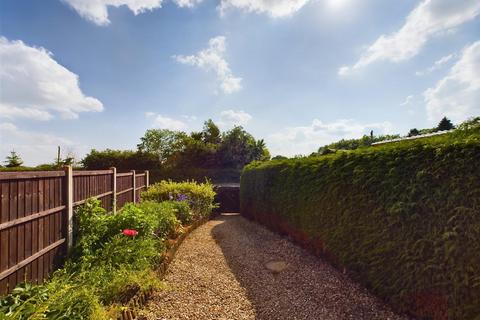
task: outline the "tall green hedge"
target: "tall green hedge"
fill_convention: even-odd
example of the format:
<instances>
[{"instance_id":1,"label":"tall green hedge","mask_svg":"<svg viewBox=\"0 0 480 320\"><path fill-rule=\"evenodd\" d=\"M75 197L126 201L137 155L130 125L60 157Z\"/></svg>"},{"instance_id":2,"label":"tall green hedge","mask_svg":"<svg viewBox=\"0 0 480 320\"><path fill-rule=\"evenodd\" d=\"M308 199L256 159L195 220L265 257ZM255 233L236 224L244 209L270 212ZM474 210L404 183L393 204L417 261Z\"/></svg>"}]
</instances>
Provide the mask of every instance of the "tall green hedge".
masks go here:
<instances>
[{"instance_id":1,"label":"tall green hedge","mask_svg":"<svg viewBox=\"0 0 480 320\"><path fill-rule=\"evenodd\" d=\"M337 266L345 269L361 283L401 311L407 311L423 319L480 319L480 135L477 131L470 135L465 134L414 142L408 142L328 155L319 157L254 163L244 169L241 179L241 214L265 224L275 230L289 235L328 258Z\"/></svg>"}]
</instances>

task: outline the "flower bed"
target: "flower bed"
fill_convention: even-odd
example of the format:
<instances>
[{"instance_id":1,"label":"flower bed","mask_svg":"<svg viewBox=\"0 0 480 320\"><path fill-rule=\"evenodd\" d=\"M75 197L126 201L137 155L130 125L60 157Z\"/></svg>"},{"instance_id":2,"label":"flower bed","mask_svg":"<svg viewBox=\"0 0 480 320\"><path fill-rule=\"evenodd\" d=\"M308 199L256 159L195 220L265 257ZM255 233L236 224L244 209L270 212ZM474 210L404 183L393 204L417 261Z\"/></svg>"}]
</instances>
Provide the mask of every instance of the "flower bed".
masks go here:
<instances>
[{"instance_id":1,"label":"flower bed","mask_svg":"<svg viewBox=\"0 0 480 320\"><path fill-rule=\"evenodd\" d=\"M131 319L132 314L131 309L143 301L153 289L162 289L162 284L156 272L157 267L162 270L172 254L172 247L169 243L170 239L178 239L173 243L180 243L187 231L209 216L213 204L202 206L201 210L190 210L195 204L189 195L185 194L179 199L160 201L147 200L139 204L128 204L115 215L107 213L99 205L98 200L90 199L76 213L75 245L64 267L56 272L48 282L38 286L27 284L20 285L8 296L0 300L0 319L116 319L120 317ZM213 192L211 185L207 184L200 185L191 182L191 188L200 187L207 191ZM205 205L210 197L210 192L206 192ZM195 200L202 199L202 195L197 192Z\"/></svg>"}]
</instances>

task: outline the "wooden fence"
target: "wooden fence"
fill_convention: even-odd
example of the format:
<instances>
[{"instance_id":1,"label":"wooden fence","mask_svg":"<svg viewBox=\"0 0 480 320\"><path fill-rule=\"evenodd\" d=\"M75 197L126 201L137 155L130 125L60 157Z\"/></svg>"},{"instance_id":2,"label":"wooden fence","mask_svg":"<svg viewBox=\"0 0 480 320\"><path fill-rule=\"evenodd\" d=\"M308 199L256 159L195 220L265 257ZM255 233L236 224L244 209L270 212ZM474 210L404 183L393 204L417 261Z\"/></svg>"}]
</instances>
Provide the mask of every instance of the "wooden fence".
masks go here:
<instances>
[{"instance_id":1,"label":"wooden fence","mask_svg":"<svg viewBox=\"0 0 480 320\"><path fill-rule=\"evenodd\" d=\"M10 172L0 172L0 296L10 292L17 284L25 281L33 283L42 283L49 275L64 259L67 251L73 244L73 212L75 207L82 204L89 198L94 197L100 200L102 205L106 210L114 212L128 202L135 202L140 201L140 192L149 186L149 175L148 171L138 174L133 171L125 173L117 173L115 167L109 170L87 171L73 171L71 167L66 167L64 171Z\"/></svg>"}]
</instances>

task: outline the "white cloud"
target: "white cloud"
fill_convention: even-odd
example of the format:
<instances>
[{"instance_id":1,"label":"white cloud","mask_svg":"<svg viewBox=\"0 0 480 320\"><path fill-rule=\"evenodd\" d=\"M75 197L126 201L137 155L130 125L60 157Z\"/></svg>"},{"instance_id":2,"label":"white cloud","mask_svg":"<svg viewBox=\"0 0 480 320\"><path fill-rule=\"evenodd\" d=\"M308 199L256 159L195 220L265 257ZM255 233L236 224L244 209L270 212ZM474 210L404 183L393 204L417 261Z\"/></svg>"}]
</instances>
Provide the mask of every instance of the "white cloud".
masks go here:
<instances>
[{"instance_id":1,"label":"white cloud","mask_svg":"<svg viewBox=\"0 0 480 320\"><path fill-rule=\"evenodd\" d=\"M321 146L343 139L359 138L365 134L369 134L370 130L374 130L374 134L387 134L392 133L393 129L392 124L388 122L378 123L363 124L351 119L341 119L331 123L325 123L315 118L310 125L294 127L289 127L279 132L269 135L266 140L269 148L273 155L277 155L292 156L302 154L306 155L318 150Z\"/></svg>"},{"instance_id":2,"label":"white cloud","mask_svg":"<svg viewBox=\"0 0 480 320\"><path fill-rule=\"evenodd\" d=\"M0 116L11 118L19 117L46 120L52 118L52 111L58 112L63 118L77 118L79 112L98 112L103 110L103 105L99 100L84 95L79 86L78 76L56 62L53 58L52 53L43 48L30 47L21 41L10 41L4 37L0 37L0 81L1 85L0 100Z\"/></svg>"},{"instance_id":3,"label":"white cloud","mask_svg":"<svg viewBox=\"0 0 480 320\"><path fill-rule=\"evenodd\" d=\"M39 110L34 108L20 108L13 106L0 103L0 118L6 118L10 119L19 118L26 118L30 119L43 121L50 120L53 116L48 112L43 110Z\"/></svg>"},{"instance_id":4,"label":"white cloud","mask_svg":"<svg viewBox=\"0 0 480 320\"><path fill-rule=\"evenodd\" d=\"M61 0L70 5L80 16L98 25L107 25L111 22L108 18L108 7L110 6L114 7L127 6L135 15L161 7L163 0ZM189 3L195 3L195 0L176 0L177 3L186 5Z\"/></svg>"},{"instance_id":5,"label":"white cloud","mask_svg":"<svg viewBox=\"0 0 480 320\"><path fill-rule=\"evenodd\" d=\"M189 8L193 7L198 4L202 2L204 0L172 0L180 7L189 7Z\"/></svg>"},{"instance_id":6,"label":"white cloud","mask_svg":"<svg viewBox=\"0 0 480 320\"><path fill-rule=\"evenodd\" d=\"M410 96L407 96L404 102L399 105L401 106L408 106L412 101L414 97L413 95L408 95Z\"/></svg>"},{"instance_id":7,"label":"white cloud","mask_svg":"<svg viewBox=\"0 0 480 320\"><path fill-rule=\"evenodd\" d=\"M301 9L301 8L311 0L222 0L220 3L219 8L222 13L231 8L235 8L243 10L248 12L263 13L275 18L289 16Z\"/></svg>"},{"instance_id":8,"label":"white cloud","mask_svg":"<svg viewBox=\"0 0 480 320\"><path fill-rule=\"evenodd\" d=\"M474 116L478 116L480 112L480 40L466 47L463 51L459 59L450 70L447 76L442 79L432 88L427 89L424 94L428 116L430 121L435 122L439 121L444 115L457 122L464 120L469 117Z\"/></svg>"},{"instance_id":9,"label":"white cloud","mask_svg":"<svg viewBox=\"0 0 480 320\"><path fill-rule=\"evenodd\" d=\"M52 163L56 156L57 146L66 147L71 149L80 147L85 150L86 148L79 146L75 146L70 140L50 134L46 133L22 130L12 123L6 122L0 124L0 153L1 157L0 161L3 161L10 151L15 150L22 158L26 165L37 165L41 163Z\"/></svg>"},{"instance_id":10,"label":"white cloud","mask_svg":"<svg viewBox=\"0 0 480 320\"><path fill-rule=\"evenodd\" d=\"M153 122L152 126L156 128L163 129L167 129L177 131L183 131L187 129L188 127L186 123L182 121L160 115L161 114L148 113L146 116L150 118L153 117Z\"/></svg>"},{"instance_id":11,"label":"white cloud","mask_svg":"<svg viewBox=\"0 0 480 320\"><path fill-rule=\"evenodd\" d=\"M198 67L207 71L215 73L219 82L220 87L224 93L229 94L238 91L242 88L241 83L242 79L233 75L228 63L225 59L226 44L226 40L224 36L219 36L209 40L209 48L200 51L195 55L186 56L182 55L174 56L177 62Z\"/></svg>"},{"instance_id":12,"label":"white cloud","mask_svg":"<svg viewBox=\"0 0 480 320\"><path fill-rule=\"evenodd\" d=\"M432 66L426 69L427 70L417 71L416 74L417 76L421 76L432 73L433 72L441 68L456 56L455 54L450 54L448 55L443 57L436 61L435 62Z\"/></svg>"},{"instance_id":13,"label":"white cloud","mask_svg":"<svg viewBox=\"0 0 480 320\"><path fill-rule=\"evenodd\" d=\"M418 54L419 52L431 38L453 30L463 24L475 18L480 12L480 1L476 0L424 0L409 14L404 25L397 31L389 35L382 35L371 45L367 48L358 61L352 67L344 66L338 70L339 75L345 75L356 69L359 69L377 61L387 60L393 62L400 62L411 58Z\"/></svg>"},{"instance_id":14,"label":"white cloud","mask_svg":"<svg viewBox=\"0 0 480 320\"><path fill-rule=\"evenodd\" d=\"M225 110L220 113L220 120L218 121L218 125L223 128L226 129L231 128L235 126L245 126L252 118L252 116L244 111Z\"/></svg>"}]
</instances>

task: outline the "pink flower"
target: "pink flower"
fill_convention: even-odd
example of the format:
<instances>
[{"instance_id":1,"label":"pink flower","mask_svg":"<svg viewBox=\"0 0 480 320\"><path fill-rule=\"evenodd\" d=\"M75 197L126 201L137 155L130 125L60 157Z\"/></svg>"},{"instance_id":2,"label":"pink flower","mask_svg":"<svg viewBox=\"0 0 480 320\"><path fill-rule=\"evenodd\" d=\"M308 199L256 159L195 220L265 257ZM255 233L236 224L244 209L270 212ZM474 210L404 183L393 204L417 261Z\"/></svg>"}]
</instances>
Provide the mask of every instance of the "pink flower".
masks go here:
<instances>
[{"instance_id":1,"label":"pink flower","mask_svg":"<svg viewBox=\"0 0 480 320\"><path fill-rule=\"evenodd\" d=\"M126 229L122 231L122 234L126 236L133 237L137 235L138 235L138 231L131 229Z\"/></svg>"}]
</instances>

